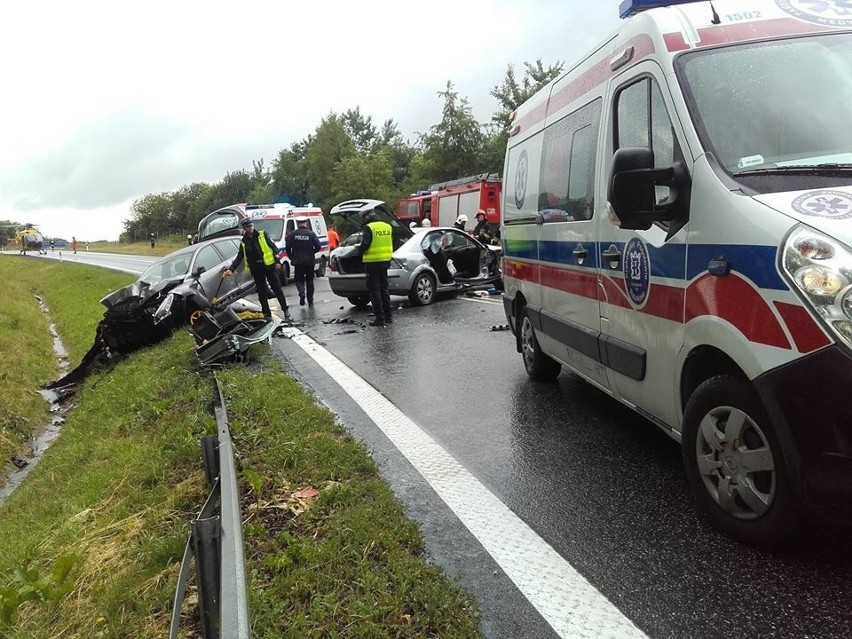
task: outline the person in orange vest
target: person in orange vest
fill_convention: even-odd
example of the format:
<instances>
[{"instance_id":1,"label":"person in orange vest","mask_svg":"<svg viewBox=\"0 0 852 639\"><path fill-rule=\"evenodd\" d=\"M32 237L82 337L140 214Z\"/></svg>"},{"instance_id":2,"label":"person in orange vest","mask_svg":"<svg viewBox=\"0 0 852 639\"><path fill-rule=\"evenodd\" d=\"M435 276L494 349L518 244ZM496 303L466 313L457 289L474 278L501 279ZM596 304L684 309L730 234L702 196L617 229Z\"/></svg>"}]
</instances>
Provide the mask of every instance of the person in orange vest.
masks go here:
<instances>
[{"instance_id":1,"label":"person in orange vest","mask_svg":"<svg viewBox=\"0 0 852 639\"><path fill-rule=\"evenodd\" d=\"M327 230L327 236L330 250L333 250L339 246L340 239L338 234L334 227L329 227Z\"/></svg>"},{"instance_id":2,"label":"person in orange vest","mask_svg":"<svg viewBox=\"0 0 852 639\"><path fill-rule=\"evenodd\" d=\"M75 236L72 236L72 239L71 246L74 254L78 253L77 252L77 244L78 244Z\"/></svg>"}]
</instances>

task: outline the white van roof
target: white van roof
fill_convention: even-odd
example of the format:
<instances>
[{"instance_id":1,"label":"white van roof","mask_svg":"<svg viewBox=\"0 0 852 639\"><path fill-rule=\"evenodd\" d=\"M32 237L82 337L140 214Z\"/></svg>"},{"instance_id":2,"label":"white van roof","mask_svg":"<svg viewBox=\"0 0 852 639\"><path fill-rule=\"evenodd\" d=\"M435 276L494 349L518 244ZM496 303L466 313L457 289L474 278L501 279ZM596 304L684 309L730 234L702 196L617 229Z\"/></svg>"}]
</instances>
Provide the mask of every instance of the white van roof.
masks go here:
<instances>
[{"instance_id":1,"label":"white van roof","mask_svg":"<svg viewBox=\"0 0 852 639\"><path fill-rule=\"evenodd\" d=\"M671 70L674 57L681 52L706 47L852 28L852 16L844 17L839 11L835 17L813 9L800 8L792 2L776 2L772 0L753 0L746 11L740 0L715 0L712 4L704 0L623 0L621 10L630 14L621 27L587 56L566 70L517 109L510 130L510 135L525 137L542 126L546 110L555 111L553 102L560 108L594 91L616 74L652 57L667 71ZM573 82L561 83L558 93L551 95L552 87L570 74L577 77Z\"/></svg>"}]
</instances>

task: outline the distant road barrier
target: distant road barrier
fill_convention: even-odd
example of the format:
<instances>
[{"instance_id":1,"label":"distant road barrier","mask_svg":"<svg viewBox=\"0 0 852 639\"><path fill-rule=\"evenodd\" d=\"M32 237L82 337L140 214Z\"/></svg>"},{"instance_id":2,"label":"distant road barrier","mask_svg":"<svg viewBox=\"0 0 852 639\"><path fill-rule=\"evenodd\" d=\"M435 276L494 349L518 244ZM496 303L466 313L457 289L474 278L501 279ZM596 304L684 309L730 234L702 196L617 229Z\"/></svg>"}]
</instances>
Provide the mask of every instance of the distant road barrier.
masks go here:
<instances>
[{"instance_id":1,"label":"distant road barrier","mask_svg":"<svg viewBox=\"0 0 852 639\"><path fill-rule=\"evenodd\" d=\"M214 376L215 386L214 411L217 424L217 435L202 438L202 449L205 474L211 491L197 518L192 521L192 528L183 556L172 612L169 639L177 639L183 601L193 556L195 561L202 635L203 639L250 639L249 613L241 517L232 444L224 400L219 382Z\"/></svg>"}]
</instances>

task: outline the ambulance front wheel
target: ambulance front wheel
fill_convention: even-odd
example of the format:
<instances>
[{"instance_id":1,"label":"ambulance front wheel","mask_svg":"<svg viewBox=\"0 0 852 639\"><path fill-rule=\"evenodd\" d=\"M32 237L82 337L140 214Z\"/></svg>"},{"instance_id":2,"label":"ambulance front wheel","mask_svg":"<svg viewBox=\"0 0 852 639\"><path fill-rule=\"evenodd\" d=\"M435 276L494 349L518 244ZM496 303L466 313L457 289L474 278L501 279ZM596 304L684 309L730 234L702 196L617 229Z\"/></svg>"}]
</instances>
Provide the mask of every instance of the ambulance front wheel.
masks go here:
<instances>
[{"instance_id":1,"label":"ambulance front wheel","mask_svg":"<svg viewBox=\"0 0 852 639\"><path fill-rule=\"evenodd\" d=\"M520 333L519 331L521 351L526 371L529 377L535 380L546 381L554 381L561 372L561 364L544 354L541 350L536 339L532 324L524 306L521 311L519 319Z\"/></svg>"},{"instance_id":2,"label":"ambulance front wheel","mask_svg":"<svg viewBox=\"0 0 852 639\"><path fill-rule=\"evenodd\" d=\"M772 548L788 542L801 526L801 510L792 484L790 471L783 456L780 444L766 411L750 383L742 378L724 375L711 378L700 385L690 398L685 409L682 442L683 459L699 513L709 524L732 538L757 547Z\"/></svg>"},{"instance_id":3,"label":"ambulance front wheel","mask_svg":"<svg viewBox=\"0 0 852 639\"><path fill-rule=\"evenodd\" d=\"M327 264L327 261L325 257L321 257L319 264L315 271L315 277L321 277L325 276Z\"/></svg>"}]
</instances>

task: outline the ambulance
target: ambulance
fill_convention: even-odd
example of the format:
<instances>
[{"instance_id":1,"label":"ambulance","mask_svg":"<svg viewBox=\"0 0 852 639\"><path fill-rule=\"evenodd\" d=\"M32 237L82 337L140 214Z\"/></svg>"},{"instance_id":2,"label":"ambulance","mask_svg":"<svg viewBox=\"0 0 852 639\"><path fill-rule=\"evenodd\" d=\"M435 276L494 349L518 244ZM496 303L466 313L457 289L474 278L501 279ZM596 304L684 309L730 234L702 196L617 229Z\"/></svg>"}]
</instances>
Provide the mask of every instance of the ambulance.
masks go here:
<instances>
[{"instance_id":1,"label":"ambulance","mask_svg":"<svg viewBox=\"0 0 852 639\"><path fill-rule=\"evenodd\" d=\"M266 205L236 204L221 208L208 214L198 224L198 241L218 237L234 235L238 237L242 233L240 223L244 218L252 218L256 229L263 229L279 248L279 260L282 265L281 276L282 284L288 283L294 273L294 269L285 250L285 237L296 228L296 218L304 216L309 219L310 228L316 233L322 247L315 257L315 273L317 277L324 277L329 260L330 249L327 234L327 224L321 208L310 205L299 207L284 203Z\"/></svg>"},{"instance_id":2,"label":"ambulance","mask_svg":"<svg viewBox=\"0 0 852 639\"><path fill-rule=\"evenodd\" d=\"M852 112L852 1L744 0L687 1L628 0L620 5L624 23L611 37L518 108L511 119L504 171L502 231L505 311L529 377L553 381L564 367L647 418L680 443L687 475L702 518L722 532L745 543L767 547L788 543L807 521L847 524L852 520Z\"/></svg>"}]
</instances>

